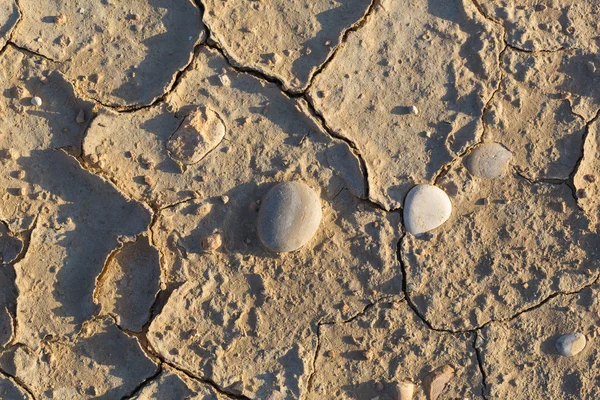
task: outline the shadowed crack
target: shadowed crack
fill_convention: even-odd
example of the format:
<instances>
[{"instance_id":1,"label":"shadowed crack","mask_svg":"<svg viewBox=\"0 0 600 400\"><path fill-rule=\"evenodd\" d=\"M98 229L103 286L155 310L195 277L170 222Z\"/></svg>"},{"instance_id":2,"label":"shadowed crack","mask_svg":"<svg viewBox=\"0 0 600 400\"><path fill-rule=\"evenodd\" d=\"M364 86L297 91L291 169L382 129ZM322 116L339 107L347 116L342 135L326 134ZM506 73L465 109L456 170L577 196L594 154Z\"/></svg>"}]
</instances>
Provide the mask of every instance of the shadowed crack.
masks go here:
<instances>
[{"instance_id":1,"label":"shadowed crack","mask_svg":"<svg viewBox=\"0 0 600 400\"><path fill-rule=\"evenodd\" d=\"M474 337L473 343L472 345L475 350L477 358L478 366L480 373L482 377L482 390L481 395L484 399L488 400L487 393L488 389L487 378L483 364L482 354L477 345L480 337L480 331L476 331Z\"/></svg>"},{"instance_id":2,"label":"shadowed crack","mask_svg":"<svg viewBox=\"0 0 600 400\"><path fill-rule=\"evenodd\" d=\"M26 384L16 376L12 375L0 367L0 374L2 374L10 378L15 385L16 385L24 391L34 400L36 400L36 398Z\"/></svg>"},{"instance_id":3,"label":"shadowed crack","mask_svg":"<svg viewBox=\"0 0 600 400\"><path fill-rule=\"evenodd\" d=\"M20 0L15 0L15 3L17 7L18 15L17 21L16 21L14 25L11 29L9 33L9 35L5 44L4 45L0 50L0 57L5 52L9 45L13 44L12 40L17 29L19 25L22 20L23 13L22 13L20 5Z\"/></svg>"},{"instance_id":4,"label":"shadowed crack","mask_svg":"<svg viewBox=\"0 0 600 400\"><path fill-rule=\"evenodd\" d=\"M341 321L319 321L317 324L317 328L316 337L317 343L314 354L312 362L312 370L308 378L307 389L307 393L311 392L314 379L314 375L316 374L316 365L317 359L320 353L321 345L321 327L325 325L338 325L350 323L361 317L365 316L368 311L372 308L378 304L387 302L391 298L395 296L388 295L367 304L362 310L351 317L345 320ZM400 299L396 301L403 301Z\"/></svg>"},{"instance_id":5,"label":"shadowed crack","mask_svg":"<svg viewBox=\"0 0 600 400\"><path fill-rule=\"evenodd\" d=\"M122 397L121 400L127 400L132 398L140 392L147 384L151 382L155 379L162 373L163 369L163 368L162 364L159 364L156 372L155 373L144 380L133 390L129 394Z\"/></svg>"},{"instance_id":6,"label":"shadowed crack","mask_svg":"<svg viewBox=\"0 0 600 400\"><path fill-rule=\"evenodd\" d=\"M363 16L350 26L342 30L339 41L326 58L316 69L309 78L308 83L304 89L284 89L285 85L282 80L265 72L261 69L246 66L232 57L217 40L213 39L210 31L211 29L208 23L203 19L203 23L208 34L207 45L212 48L219 51L231 67L243 72L249 73L275 84L284 92L291 97L300 96L304 96L308 91L312 85L315 79L329 64L336 55L339 50L345 43L350 33L356 31L365 25L379 2L379 0L371 0L369 5ZM203 17L206 9L201 0L194 0L196 4L202 12Z\"/></svg>"}]
</instances>

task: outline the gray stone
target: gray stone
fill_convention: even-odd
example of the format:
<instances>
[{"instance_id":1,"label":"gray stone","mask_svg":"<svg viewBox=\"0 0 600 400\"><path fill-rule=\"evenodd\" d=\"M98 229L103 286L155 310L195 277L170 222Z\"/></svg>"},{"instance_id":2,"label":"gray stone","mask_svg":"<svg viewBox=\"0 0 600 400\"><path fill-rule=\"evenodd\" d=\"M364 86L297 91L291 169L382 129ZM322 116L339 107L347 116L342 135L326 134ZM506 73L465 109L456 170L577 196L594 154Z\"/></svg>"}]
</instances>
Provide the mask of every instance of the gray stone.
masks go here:
<instances>
[{"instance_id":1,"label":"gray stone","mask_svg":"<svg viewBox=\"0 0 600 400\"><path fill-rule=\"evenodd\" d=\"M556 349L561 355L569 357L573 356L581 352L585 348L587 340L584 334L578 333L571 333L573 334L562 335L557 341L555 345Z\"/></svg>"},{"instance_id":2,"label":"gray stone","mask_svg":"<svg viewBox=\"0 0 600 400\"><path fill-rule=\"evenodd\" d=\"M484 143L473 150L470 155L467 162L467 168L472 175L483 178L492 179L502 178L505 174L506 169L512 157L512 153L498 143Z\"/></svg>"},{"instance_id":3,"label":"gray stone","mask_svg":"<svg viewBox=\"0 0 600 400\"><path fill-rule=\"evenodd\" d=\"M317 231L322 217L321 205L318 195L308 186L299 182L285 182L276 185L269 191L263 200L258 217L258 235L263 244L270 249L277 252L290 252L298 249L307 244Z\"/></svg>"}]
</instances>

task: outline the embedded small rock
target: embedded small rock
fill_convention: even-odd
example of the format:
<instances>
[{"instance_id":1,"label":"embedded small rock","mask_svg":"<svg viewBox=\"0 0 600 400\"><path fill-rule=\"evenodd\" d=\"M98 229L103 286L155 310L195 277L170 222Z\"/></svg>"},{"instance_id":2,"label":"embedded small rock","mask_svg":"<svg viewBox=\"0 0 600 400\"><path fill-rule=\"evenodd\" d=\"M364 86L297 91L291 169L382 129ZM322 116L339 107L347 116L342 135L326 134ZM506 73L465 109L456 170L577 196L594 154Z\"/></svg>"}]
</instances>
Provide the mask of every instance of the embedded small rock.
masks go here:
<instances>
[{"instance_id":1,"label":"embedded small rock","mask_svg":"<svg viewBox=\"0 0 600 400\"><path fill-rule=\"evenodd\" d=\"M396 385L396 400L412 400L414 395L415 388L415 384L411 383L413 382L401 382Z\"/></svg>"},{"instance_id":2,"label":"embedded small rock","mask_svg":"<svg viewBox=\"0 0 600 400\"><path fill-rule=\"evenodd\" d=\"M509 162L512 157L512 153L498 143L484 143L473 150L468 159L467 166L470 173L475 176L488 179L495 179L502 178L504 175Z\"/></svg>"},{"instance_id":3,"label":"embedded small rock","mask_svg":"<svg viewBox=\"0 0 600 400\"><path fill-rule=\"evenodd\" d=\"M408 194L405 200L404 207L404 217L405 227L408 232L414 235L419 235L434 229L443 224L450 216L452 209L452 204L447 194L441 189L435 186L425 184L421 184L414 187Z\"/></svg>"},{"instance_id":4,"label":"embedded small rock","mask_svg":"<svg viewBox=\"0 0 600 400\"><path fill-rule=\"evenodd\" d=\"M454 375L455 371L450 365L445 365L435 370L429 375L425 378L424 382L427 395L429 400L436 400L441 394L448 383Z\"/></svg>"},{"instance_id":5,"label":"embedded small rock","mask_svg":"<svg viewBox=\"0 0 600 400\"><path fill-rule=\"evenodd\" d=\"M222 238L220 233L217 232L212 234L205 236L201 239L201 246L204 251L209 252L213 252L217 250L221 247L222 243Z\"/></svg>"},{"instance_id":6,"label":"embedded small rock","mask_svg":"<svg viewBox=\"0 0 600 400\"><path fill-rule=\"evenodd\" d=\"M290 252L298 249L307 244L317 231L322 215L320 200L314 190L305 184L298 182L285 182L276 185L267 193L262 202L258 217L258 235L263 244L270 249L277 252Z\"/></svg>"},{"instance_id":7,"label":"embedded small rock","mask_svg":"<svg viewBox=\"0 0 600 400\"><path fill-rule=\"evenodd\" d=\"M38 107L42 105L42 99L40 97L36 96L31 99L31 104L34 106L38 106Z\"/></svg>"},{"instance_id":8,"label":"embedded small rock","mask_svg":"<svg viewBox=\"0 0 600 400\"><path fill-rule=\"evenodd\" d=\"M184 164L191 165L199 162L212 150L221 142L225 135L225 126L219 115L213 110L203 107L199 107L187 115L183 123L174 133L168 141L167 148L170 154L171 158Z\"/></svg>"},{"instance_id":9,"label":"embedded small rock","mask_svg":"<svg viewBox=\"0 0 600 400\"><path fill-rule=\"evenodd\" d=\"M558 339L555 345L558 352L562 355L568 357L574 356L579 353L585 348L587 341L585 335L578 333L573 333L562 336Z\"/></svg>"}]
</instances>

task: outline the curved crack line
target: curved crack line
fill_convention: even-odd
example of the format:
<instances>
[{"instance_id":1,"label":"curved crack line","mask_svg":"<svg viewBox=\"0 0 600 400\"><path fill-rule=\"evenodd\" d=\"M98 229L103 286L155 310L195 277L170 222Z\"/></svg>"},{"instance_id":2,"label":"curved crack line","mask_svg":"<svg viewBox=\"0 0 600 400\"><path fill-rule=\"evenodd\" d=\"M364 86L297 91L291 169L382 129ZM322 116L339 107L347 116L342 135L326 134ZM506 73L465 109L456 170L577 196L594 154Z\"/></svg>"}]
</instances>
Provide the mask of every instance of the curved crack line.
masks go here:
<instances>
[{"instance_id":1,"label":"curved crack line","mask_svg":"<svg viewBox=\"0 0 600 400\"><path fill-rule=\"evenodd\" d=\"M475 350L476 354L477 362L480 373L482 377L482 387L481 396L486 400L488 399L487 394L488 390L487 375L485 371L483 360L483 355L482 351L478 348L477 344L481 334L480 330L477 330L474 335L474 337L472 345Z\"/></svg>"},{"instance_id":2,"label":"curved crack line","mask_svg":"<svg viewBox=\"0 0 600 400\"><path fill-rule=\"evenodd\" d=\"M20 1L21 0L15 0L15 3L18 14L18 16L17 20L13 26L10 30L7 40L4 45L0 50L0 55L4 54L4 53L10 44L13 43L13 38L23 18L23 13L21 12Z\"/></svg>"},{"instance_id":3,"label":"curved crack line","mask_svg":"<svg viewBox=\"0 0 600 400\"><path fill-rule=\"evenodd\" d=\"M1 367L0 368L0 374L2 374L6 376L14 383L20 388L24 391L34 400L36 400L36 398L31 390L21 379L16 376L9 373Z\"/></svg>"},{"instance_id":4,"label":"curved crack line","mask_svg":"<svg viewBox=\"0 0 600 400\"><path fill-rule=\"evenodd\" d=\"M356 31L365 25L371 15L379 2L379 0L371 0L364 14L355 22L342 30L338 36L338 43L330 49L329 53L322 62L314 66L315 70L311 72L306 84L300 88L288 88L283 79L267 72L262 68L254 66L248 66L238 60L229 53L215 37L209 23L203 19L203 23L208 34L207 41L207 45L212 48L219 51L227 61L231 67L238 68L244 72L261 75L266 80L279 86L281 90L290 96L302 96L310 89L315 79L329 64L337 54L340 49L345 43L350 33ZM194 0L196 4L202 11L203 16L206 11L206 7L201 0Z\"/></svg>"},{"instance_id":5,"label":"curved crack line","mask_svg":"<svg viewBox=\"0 0 600 400\"><path fill-rule=\"evenodd\" d=\"M161 362L158 366L157 371L152 375L146 378L139 384L128 394L121 397L121 400L127 400L131 399L142 391L147 384L152 381L156 379L163 371L163 366Z\"/></svg>"}]
</instances>

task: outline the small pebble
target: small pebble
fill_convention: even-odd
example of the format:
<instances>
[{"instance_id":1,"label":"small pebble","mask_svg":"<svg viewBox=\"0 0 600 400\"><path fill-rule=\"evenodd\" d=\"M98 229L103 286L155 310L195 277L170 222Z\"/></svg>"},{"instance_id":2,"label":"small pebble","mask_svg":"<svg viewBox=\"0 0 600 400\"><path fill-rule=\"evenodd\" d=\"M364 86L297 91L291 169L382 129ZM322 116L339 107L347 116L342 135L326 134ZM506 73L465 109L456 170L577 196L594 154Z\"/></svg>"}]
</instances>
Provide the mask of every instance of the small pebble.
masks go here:
<instances>
[{"instance_id":1,"label":"small pebble","mask_svg":"<svg viewBox=\"0 0 600 400\"><path fill-rule=\"evenodd\" d=\"M221 196L221 200L223 204L227 204L229 201L229 197L225 195L223 196Z\"/></svg>"},{"instance_id":2,"label":"small pebble","mask_svg":"<svg viewBox=\"0 0 600 400\"><path fill-rule=\"evenodd\" d=\"M277 184L271 188L262 201L257 220L257 229L260 240L266 247L276 252L289 252L297 250L308 243L318 230L322 216L321 204L320 199L316 192L304 183L291 181Z\"/></svg>"},{"instance_id":3,"label":"small pebble","mask_svg":"<svg viewBox=\"0 0 600 400\"><path fill-rule=\"evenodd\" d=\"M83 8L79 8L78 11L78 13L83 14L85 11L85 9Z\"/></svg>"},{"instance_id":4,"label":"small pebble","mask_svg":"<svg viewBox=\"0 0 600 400\"><path fill-rule=\"evenodd\" d=\"M85 122L85 113L83 109L81 109L78 114L76 118L76 122L80 124Z\"/></svg>"},{"instance_id":5,"label":"small pebble","mask_svg":"<svg viewBox=\"0 0 600 400\"><path fill-rule=\"evenodd\" d=\"M42 105L42 99L40 97L36 96L34 96L31 100L31 104L38 107Z\"/></svg>"},{"instance_id":6,"label":"small pebble","mask_svg":"<svg viewBox=\"0 0 600 400\"><path fill-rule=\"evenodd\" d=\"M227 87L229 87L231 83L230 79L227 74L220 74L219 77L219 81L220 81L222 86Z\"/></svg>"},{"instance_id":7,"label":"small pebble","mask_svg":"<svg viewBox=\"0 0 600 400\"><path fill-rule=\"evenodd\" d=\"M596 180L596 176L591 174L586 174L584 177L585 180L591 183L591 182L595 182Z\"/></svg>"},{"instance_id":8,"label":"small pebble","mask_svg":"<svg viewBox=\"0 0 600 400\"><path fill-rule=\"evenodd\" d=\"M56 24L62 24L66 23L67 19L65 15L61 14L59 14L53 18L53 22Z\"/></svg>"},{"instance_id":9,"label":"small pebble","mask_svg":"<svg viewBox=\"0 0 600 400\"><path fill-rule=\"evenodd\" d=\"M485 143L476 147L469 156L467 162L467 168L472 175L482 178L491 179L496 179L501 178L505 175L506 169L513 154L498 143Z\"/></svg>"},{"instance_id":10,"label":"small pebble","mask_svg":"<svg viewBox=\"0 0 600 400\"><path fill-rule=\"evenodd\" d=\"M450 217L452 209L452 204L447 194L441 189L435 186L426 184L422 184L414 187L407 195L404 204L404 222L406 230L413 235L419 235L434 229L441 225Z\"/></svg>"},{"instance_id":11,"label":"small pebble","mask_svg":"<svg viewBox=\"0 0 600 400\"><path fill-rule=\"evenodd\" d=\"M220 233L213 233L213 234L205 236L201 239L201 246L204 251L209 252L213 252L220 248L222 244L222 238Z\"/></svg>"},{"instance_id":12,"label":"small pebble","mask_svg":"<svg viewBox=\"0 0 600 400\"><path fill-rule=\"evenodd\" d=\"M415 388L415 384L411 382L407 381L403 382L401 382L397 384L395 388L396 394L396 400L412 400L414 395Z\"/></svg>"},{"instance_id":13,"label":"small pebble","mask_svg":"<svg viewBox=\"0 0 600 400\"><path fill-rule=\"evenodd\" d=\"M559 354L563 356L569 357L574 356L579 353L585 348L587 341L585 335L578 333L572 333L560 337L556 342L555 346Z\"/></svg>"},{"instance_id":14,"label":"small pebble","mask_svg":"<svg viewBox=\"0 0 600 400\"><path fill-rule=\"evenodd\" d=\"M409 113L414 115L418 115L419 113L419 111L417 107L413 105L409 107Z\"/></svg>"}]
</instances>

